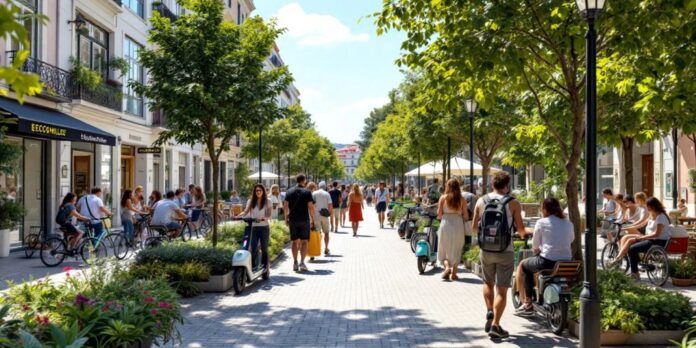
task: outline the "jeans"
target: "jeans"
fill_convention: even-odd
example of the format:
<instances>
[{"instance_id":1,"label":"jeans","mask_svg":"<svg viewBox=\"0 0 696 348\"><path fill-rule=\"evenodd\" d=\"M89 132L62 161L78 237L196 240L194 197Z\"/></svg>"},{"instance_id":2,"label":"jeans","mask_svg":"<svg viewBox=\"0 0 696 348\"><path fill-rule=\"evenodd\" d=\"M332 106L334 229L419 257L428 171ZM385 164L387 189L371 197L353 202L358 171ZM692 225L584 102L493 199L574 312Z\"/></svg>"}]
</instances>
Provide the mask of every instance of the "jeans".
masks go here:
<instances>
[{"instance_id":1,"label":"jeans","mask_svg":"<svg viewBox=\"0 0 696 348\"><path fill-rule=\"evenodd\" d=\"M257 226L252 228L251 250L252 260L252 268L255 268L257 266L258 244L261 243L262 265L268 266L269 261L268 250L270 234L270 230L269 226Z\"/></svg>"},{"instance_id":2,"label":"jeans","mask_svg":"<svg viewBox=\"0 0 696 348\"><path fill-rule=\"evenodd\" d=\"M134 232L134 226L133 221L129 219L125 219L124 221L123 219L123 229L126 237L128 241L132 241L133 240Z\"/></svg>"},{"instance_id":3,"label":"jeans","mask_svg":"<svg viewBox=\"0 0 696 348\"><path fill-rule=\"evenodd\" d=\"M104 226L102 222L100 221L98 222L92 221L91 225L85 225L85 229L87 232L90 228L93 232L93 237L98 239L103 234L104 230Z\"/></svg>"},{"instance_id":4,"label":"jeans","mask_svg":"<svg viewBox=\"0 0 696 348\"><path fill-rule=\"evenodd\" d=\"M647 251L654 245L658 245L664 247L667 241L665 240L645 240L636 243L630 246L628 254L631 271L633 273L638 273L639 271L638 267L639 259L639 254Z\"/></svg>"}]
</instances>

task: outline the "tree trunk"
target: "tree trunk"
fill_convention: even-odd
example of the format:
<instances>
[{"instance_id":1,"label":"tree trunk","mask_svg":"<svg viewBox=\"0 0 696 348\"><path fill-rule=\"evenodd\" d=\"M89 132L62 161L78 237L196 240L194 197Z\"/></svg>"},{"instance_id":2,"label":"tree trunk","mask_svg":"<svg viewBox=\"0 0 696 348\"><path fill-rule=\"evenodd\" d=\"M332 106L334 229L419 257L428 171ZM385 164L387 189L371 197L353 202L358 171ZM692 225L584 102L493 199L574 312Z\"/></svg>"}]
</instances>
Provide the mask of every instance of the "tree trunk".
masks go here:
<instances>
[{"instance_id":1,"label":"tree trunk","mask_svg":"<svg viewBox=\"0 0 696 348\"><path fill-rule=\"evenodd\" d=\"M212 243L213 247L216 247L218 238L218 207L219 185L219 158L214 148L214 139L208 143L209 155L211 159L212 169L212 178L215 178L212 180L213 188L213 207L212 212L213 216L212 237Z\"/></svg>"},{"instance_id":2,"label":"tree trunk","mask_svg":"<svg viewBox=\"0 0 696 348\"><path fill-rule=\"evenodd\" d=\"M480 157L481 161L482 171L482 179L483 177L482 186L482 195L484 195L488 193L488 188L490 187L489 182L489 178L491 162L492 162L492 157Z\"/></svg>"},{"instance_id":3,"label":"tree trunk","mask_svg":"<svg viewBox=\"0 0 696 348\"><path fill-rule=\"evenodd\" d=\"M442 184L443 186L446 185L447 179L447 172L449 159L448 159L446 154L444 154L443 157L444 158L442 166L443 173L442 174Z\"/></svg>"},{"instance_id":4,"label":"tree trunk","mask_svg":"<svg viewBox=\"0 0 696 348\"><path fill-rule=\"evenodd\" d=\"M634 191L633 186L633 149L635 141L634 137L621 137L622 146L623 168L624 170L625 192L631 195Z\"/></svg>"}]
</instances>

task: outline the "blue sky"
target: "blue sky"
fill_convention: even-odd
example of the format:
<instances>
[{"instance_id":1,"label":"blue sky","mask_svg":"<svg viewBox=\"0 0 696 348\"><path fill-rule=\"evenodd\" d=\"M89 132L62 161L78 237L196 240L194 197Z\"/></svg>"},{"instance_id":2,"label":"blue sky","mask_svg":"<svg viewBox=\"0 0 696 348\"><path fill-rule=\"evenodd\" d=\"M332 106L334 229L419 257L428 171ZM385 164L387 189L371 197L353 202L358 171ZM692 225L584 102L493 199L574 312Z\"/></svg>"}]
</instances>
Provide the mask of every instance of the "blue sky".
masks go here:
<instances>
[{"instance_id":1,"label":"blue sky","mask_svg":"<svg viewBox=\"0 0 696 348\"><path fill-rule=\"evenodd\" d=\"M382 0L257 0L255 14L267 19L275 16L287 32L277 41L283 61L289 66L301 95L302 106L312 115L318 131L335 143L351 143L358 139L365 118L374 107L380 106L388 101L388 92L400 83L402 75L394 63L398 57L404 34L392 32L378 37L373 22L367 16L381 8Z\"/></svg>"}]
</instances>

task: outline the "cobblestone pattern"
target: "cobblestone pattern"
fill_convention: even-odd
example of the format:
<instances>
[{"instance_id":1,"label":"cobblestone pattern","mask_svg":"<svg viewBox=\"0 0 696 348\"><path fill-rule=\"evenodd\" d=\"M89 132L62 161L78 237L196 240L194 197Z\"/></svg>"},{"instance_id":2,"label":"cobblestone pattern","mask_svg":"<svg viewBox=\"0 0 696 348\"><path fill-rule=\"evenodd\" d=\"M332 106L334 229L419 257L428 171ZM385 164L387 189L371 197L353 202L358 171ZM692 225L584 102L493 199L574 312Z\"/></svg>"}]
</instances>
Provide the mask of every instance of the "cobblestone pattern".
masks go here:
<instances>
[{"instance_id":1,"label":"cobblestone pattern","mask_svg":"<svg viewBox=\"0 0 696 348\"><path fill-rule=\"evenodd\" d=\"M206 294L185 302L186 323L181 329L184 347L228 347L232 346L255 347L283 346L320 347L401 347L424 346L467 347L510 346L537 347L576 347L577 339L556 336L548 332L541 319L532 320L513 316L511 311L504 316L501 325L511 333L511 338L502 342L492 342L483 330L485 309L481 293L481 281L473 274L462 271L458 282L445 282L439 277L441 269L429 271L424 275L418 274L415 258L407 243L399 239L394 230L376 228L376 215L371 211L366 211L367 221L362 224L358 238L351 237L348 226L331 235L331 256L318 258L314 263L308 263L309 273L299 274L292 271L292 260L288 251L274 267L270 281L256 284L240 296L234 296L232 292L224 294Z\"/></svg>"}]
</instances>

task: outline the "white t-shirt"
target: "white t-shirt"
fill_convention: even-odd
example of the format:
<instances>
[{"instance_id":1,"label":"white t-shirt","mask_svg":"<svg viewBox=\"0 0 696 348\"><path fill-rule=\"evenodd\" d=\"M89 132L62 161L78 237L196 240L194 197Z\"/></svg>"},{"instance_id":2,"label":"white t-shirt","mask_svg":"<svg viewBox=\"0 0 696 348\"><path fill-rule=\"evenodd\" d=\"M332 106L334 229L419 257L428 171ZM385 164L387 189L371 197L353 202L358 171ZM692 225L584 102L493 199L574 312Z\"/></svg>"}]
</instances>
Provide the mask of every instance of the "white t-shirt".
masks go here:
<instances>
[{"instance_id":1,"label":"white t-shirt","mask_svg":"<svg viewBox=\"0 0 696 348\"><path fill-rule=\"evenodd\" d=\"M315 219L322 216L318 213L322 209L329 209L329 206L333 204L329 193L322 189L320 189L313 192L312 195L314 202L315 215Z\"/></svg>"},{"instance_id":2,"label":"white t-shirt","mask_svg":"<svg viewBox=\"0 0 696 348\"><path fill-rule=\"evenodd\" d=\"M644 207L640 206L636 206L636 209L633 215L630 216L628 220L632 222L633 223L635 223L643 219L647 213L647 209Z\"/></svg>"},{"instance_id":3,"label":"white t-shirt","mask_svg":"<svg viewBox=\"0 0 696 348\"><path fill-rule=\"evenodd\" d=\"M104 206L103 201L98 196L91 194L83 196L78 203L80 206L80 214L84 216L89 217L92 223L98 223L103 216L104 215L101 210Z\"/></svg>"},{"instance_id":4,"label":"white t-shirt","mask_svg":"<svg viewBox=\"0 0 696 348\"><path fill-rule=\"evenodd\" d=\"M532 241L533 248L540 248L540 257L553 261L565 261L572 260L572 253L571 244L574 239L574 232L573 225L568 219L561 219L555 215L538 220L536 224Z\"/></svg>"},{"instance_id":5,"label":"white t-shirt","mask_svg":"<svg viewBox=\"0 0 696 348\"><path fill-rule=\"evenodd\" d=\"M263 226L269 226L268 218L272 215L272 204L271 200L267 198L266 202L263 208L261 209L257 206L251 209L248 215L250 218L259 220L266 219L266 220L259 222L254 221L252 224L252 227ZM251 207L251 198L247 202L247 206Z\"/></svg>"},{"instance_id":6,"label":"white t-shirt","mask_svg":"<svg viewBox=\"0 0 696 348\"><path fill-rule=\"evenodd\" d=\"M172 200L164 199L159 201L155 204L151 222L152 225L166 225L173 222L172 216L179 209L177 203Z\"/></svg>"},{"instance_id":7,"label":"white t-shirt","mask_svg":"<svg viewBox=\"0 0 696 348\"><path fill-rule=\"evenodd\" d=\"M387 197L389 194L390 193L388 188L383 188L385 189L378 189L375 191L375 195L378 203L381 202L387 202Z\"/></svg>"},{"instance_id":8,"label":"white t-shirt","mask_svg":"<svg viewBox=\"0 0 696 348\"><path fill-rule=\"evenodd\" d=\"M603 206L603 210L605 213L607 218L612 217L615 215L616 209L616 203L614 199L610 199L605 202Z\"/></svg>"},{"instance_id":9,"label":"white t-shirt","mask_svg":"<svg viewBox=\"0 0 696 348\"><path fill-rule=\"evenodd\" d=\"M671 229L668 217L664 214L660 214L654 221L651 217L649 220L646 229L646 235L651 235L657 232L657 225L663 225L663 232L655 239L660 240L668 240L670 237L670 231Z\"/></svg>"}]
</instances>

